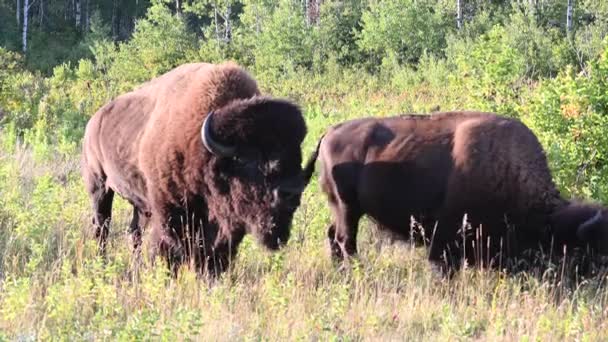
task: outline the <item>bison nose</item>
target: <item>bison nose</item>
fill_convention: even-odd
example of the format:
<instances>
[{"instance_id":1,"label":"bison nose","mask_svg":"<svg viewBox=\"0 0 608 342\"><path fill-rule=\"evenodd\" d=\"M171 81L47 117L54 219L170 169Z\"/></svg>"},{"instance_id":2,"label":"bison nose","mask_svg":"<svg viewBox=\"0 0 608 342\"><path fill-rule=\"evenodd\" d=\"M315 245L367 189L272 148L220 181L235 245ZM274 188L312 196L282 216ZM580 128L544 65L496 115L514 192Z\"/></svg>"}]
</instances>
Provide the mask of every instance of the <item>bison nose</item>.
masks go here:
<instances>
[{"instance_id":1,"label":"bison nose","mask_svg":"<svg viewBox=\"0 0 608 342\"><path fill-rule=\"evenodd\" d=\"M282 199L286 200L290 200L295 198L300 195L302 191L302 187L287 187L283 186L278 188L278 196Z\"/></svg>"},{"instance_id":2,"label":"bison nose","mask_svg":"<svg viewBox=\"0 0 608 342\"><path fill-rule=\"evenodd\" d=\"M298 200L301 193L301 191L296 188L291 188L279 187L274 189L273 194L274 199L273 200L273 207L280 206L278 205L296 206Z\"/></svg>"},{"instance_id":3,"label":"bison nose","mask_svg":"<svg viewBox=\"0 0 608 342\"><path fill-rule=\"evenodd\" d=\"M294 197L297 193L291 189L289 189L279 188L278 191L280 198L287 199Z\"/></svg>"}]
</instances>

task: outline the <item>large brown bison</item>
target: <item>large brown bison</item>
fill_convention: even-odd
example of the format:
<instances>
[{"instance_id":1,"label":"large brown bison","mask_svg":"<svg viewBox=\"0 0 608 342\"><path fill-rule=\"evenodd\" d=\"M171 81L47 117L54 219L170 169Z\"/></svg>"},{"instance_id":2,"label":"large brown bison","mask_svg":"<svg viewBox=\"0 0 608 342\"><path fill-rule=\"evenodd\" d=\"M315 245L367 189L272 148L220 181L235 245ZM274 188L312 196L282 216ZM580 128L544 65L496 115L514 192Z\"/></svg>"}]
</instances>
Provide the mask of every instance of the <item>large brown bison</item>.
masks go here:
<instances>
[{"instance_id":1,"label":"large brown bison","mask_svg":"<svg viewBox=\"0 0 608 342\"><path fill-rule=\"evenodd\" d=\"M275 250L288 241L293 213L299 205L301 194L312 173L312 165L303 170L300 145L306 133L306 126L299 108L289 102L261 96L256 83L244 70L232 63L217 65L199 63L183 65L106 104L90 120L86 128L82 157L82 176L93 203L95 229L101 251L105 250L111 216L112 203L115 192L133 205L133 216L130 228L136 249L140 247L142 231L147 222L151 221L152 255L165 255L174 271L185 260L191 260L199 271L215 275L226 269L245 233L253 233L268 249Z\"/></svg>"},{"instance_id":2,"label":"large brown bison","mask_svg":"<svg viewBox=\"0 0 608 342\"><path fill-rule=\"evenodd\" d=\"M425 228L430 241L429 259L436 267L457 266L463 255L471 263L498 263L497 256L520 256L524 251L542 248L562 253L564 244L569 250L579 247L589 247L601 253L608 252L608 212L599 206L571 202L562 198L554 183L542 148L534 134L522 122L488 113L454 112L429 115L407 115L388 118L368 118L350 121L331 127L322 139L318 153L322 164L320 183L328 198L334 218L328 230L332 256L339 260L356 253L356 240L359 220L365 213L381 227L406 238L418 235L410 231L412 217ZM465 213L471 226L479 230L462 230Z\"/></svg>"}]
</instances>

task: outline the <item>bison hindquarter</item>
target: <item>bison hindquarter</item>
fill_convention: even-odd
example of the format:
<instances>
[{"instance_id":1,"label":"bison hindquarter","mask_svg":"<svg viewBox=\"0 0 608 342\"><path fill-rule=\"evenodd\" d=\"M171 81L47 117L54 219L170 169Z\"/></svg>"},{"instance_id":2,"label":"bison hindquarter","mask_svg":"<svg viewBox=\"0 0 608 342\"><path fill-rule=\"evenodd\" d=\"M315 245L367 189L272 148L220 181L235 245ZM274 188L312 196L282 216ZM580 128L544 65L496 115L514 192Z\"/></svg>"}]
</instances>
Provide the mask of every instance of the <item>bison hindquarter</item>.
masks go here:
<instances>
[{"instance_id":1,"label":"bison hindquarter","mask_svg":"<svg viewBox=\"0 0 608 342\"><path fill-rule=\"evenodd\" d=\"M302 171L300 145L306 133L306 126L299 108L290 102L261 96L256 83L243 69L231 63L217 65L198 63L180 66L130 92L118 97L103 107L90 119L85 132L82 157L82 173L86 188L91 197L94 213L93 222L101 253L105 253L114 193L128 200L134 208L130 231L134 237L134 248L139 249L142 232L149 220L151 225L152 256L159 254L165 257L174 273L183 262L189 262L201 273L218 274L226 269L244 235L251 232L267 248L274 250L287 243L293 214L300 203L301 194L312 174L312 165Z\"/></svg>"},{"instance_id":2,"label":"bison hindquarter","mask_svg":"<svg viewBox=\"0 0 608 342\"><path fill-rule=\"evenodd\" d=\"M527 251L557 251L588 248L601 254L608 251L608 222L606 210L594 205L580 205L563 199L554 185L543 149L534 134L519 121L489 113L454 112L429 115L406 115L387 118L366 118L344 122L329 129L321 142L319 158L322 162L320 184L329 201L333 219L327 230L332 256L340 261L357 253L356 239L359 219L366 214L380 227L407 239L411 236L426 238L430 261L446 270L459 267L463 257L468 263L495 266ZM427 230L422 232L412 232L410 222L412 217ZM463 224L465 213L468 221Z\"/></svg>"}]
</instances>

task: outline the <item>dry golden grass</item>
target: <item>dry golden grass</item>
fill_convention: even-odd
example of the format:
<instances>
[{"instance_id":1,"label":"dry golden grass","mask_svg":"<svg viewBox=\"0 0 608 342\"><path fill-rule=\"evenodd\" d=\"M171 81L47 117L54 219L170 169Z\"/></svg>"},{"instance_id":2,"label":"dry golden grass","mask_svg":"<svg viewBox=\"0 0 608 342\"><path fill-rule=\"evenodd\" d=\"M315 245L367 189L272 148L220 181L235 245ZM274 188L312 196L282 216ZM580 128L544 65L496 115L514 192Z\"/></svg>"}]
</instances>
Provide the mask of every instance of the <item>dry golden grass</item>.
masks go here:
<instances>
[{"instance_id":1,"label":"dry golden grass","mask_svg":"<svg viewBox=\"0 0 608 342\"><path fill-rule=\"evenodd\" d=\"M314 179L305 192L302 206L298 209L290 242L282 251L272 254L246 239L232 268L218 281L211 283L197 279L192 271L184 268L177 279L169 278L163 263L152 267L145 258L140 266L132 261L126 234L131 210L123 200L116 201L107 263L97 258L95 242L90 237L90 208L78 174L78 153L57 154L51 146L46 155L35 157L30 150L13 146L0 154L0 340L343 340L410 340L421 341L470 340L600 341L608 339L607 293L600 278L577 286L560 286L560 276L541 278L472 269L464 270L451 280L435 277L425 258L426 249L383 242L368 221L361 222L360 255L348 268L340 269L330 262L325 231L330 219L325 199ZM303 148L306 157L313 149L319 136L331 124L353 117L413 111L425 111L440 104L442 110L455 109L454 95L412 90L393 98L365 88L333 89L334 95L322 97L318 93L296 92L304 85L295 84L283 90L304 103L310 132Z\"/></svg>"}]
</instances>

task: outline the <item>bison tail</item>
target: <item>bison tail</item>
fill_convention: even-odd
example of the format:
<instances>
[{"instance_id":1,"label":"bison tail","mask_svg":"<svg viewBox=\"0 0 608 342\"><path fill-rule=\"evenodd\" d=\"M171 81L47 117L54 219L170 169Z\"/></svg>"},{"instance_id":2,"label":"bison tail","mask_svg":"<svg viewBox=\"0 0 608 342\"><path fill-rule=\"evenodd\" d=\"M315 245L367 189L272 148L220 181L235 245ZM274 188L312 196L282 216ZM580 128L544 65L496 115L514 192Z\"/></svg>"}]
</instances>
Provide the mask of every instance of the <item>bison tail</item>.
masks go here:
<instances>
[{"instance_id":1,"label":"bison tail","mask_svg":"<svg viewBox=\"0 0 608 342\"><path fill-rule=\"evenodd\" d=\"M308 185L311 179L314 172L315 164L318 157L320 148L324 135L322 135L317 144L316 148L308 160L303 171L303 173L305 185Z\"/></svg>"}]
</instances>

